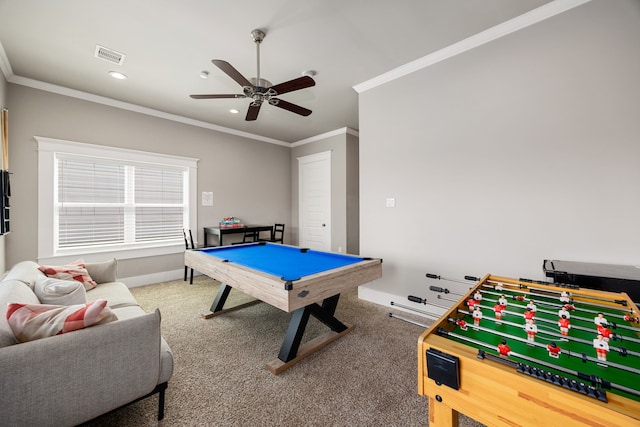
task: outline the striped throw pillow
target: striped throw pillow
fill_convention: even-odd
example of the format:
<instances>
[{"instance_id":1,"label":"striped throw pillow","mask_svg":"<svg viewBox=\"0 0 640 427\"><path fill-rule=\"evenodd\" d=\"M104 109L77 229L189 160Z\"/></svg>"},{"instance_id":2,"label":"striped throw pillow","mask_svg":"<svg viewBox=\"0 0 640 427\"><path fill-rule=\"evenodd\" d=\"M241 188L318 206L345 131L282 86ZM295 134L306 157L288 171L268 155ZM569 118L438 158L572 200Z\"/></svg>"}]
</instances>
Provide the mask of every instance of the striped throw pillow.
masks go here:
<instances>
[{"instance_id":1,"label":"striped throw pillow","mask_svg":"<svg viewBox=\"0 0 640 427\"><path fill-rule=\"evenodd\" d=\"M26 342L70 332L91 326L106 323L117 320L116 316L107 305L107 300L99 299L93 302L68 306L41 304L25 304L9 303L6 316L11 329L19 342Z\"/></svg>"}]
</instances>

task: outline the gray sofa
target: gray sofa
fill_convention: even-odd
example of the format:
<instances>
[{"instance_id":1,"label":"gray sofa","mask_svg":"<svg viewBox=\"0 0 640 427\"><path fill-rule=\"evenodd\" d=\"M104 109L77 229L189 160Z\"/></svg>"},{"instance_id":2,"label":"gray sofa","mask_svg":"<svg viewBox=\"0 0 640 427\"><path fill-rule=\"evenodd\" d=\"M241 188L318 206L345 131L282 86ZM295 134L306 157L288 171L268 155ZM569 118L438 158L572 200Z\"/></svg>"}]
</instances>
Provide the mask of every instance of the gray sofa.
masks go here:
<instances>
[{"instance_id":1,"label":"gray sofa","mask_svg":"<svg viewBox=\"0 0 640 427\"><path fill-rule=\"evenodd\" d=\"M8 303L39 304L37 281L45 276L32 261L21 261L5 274L0 285L0 424L15 426L63 426L76 425L125 405L157 393L159 400L158 420L164 417L164 394L173 371L173 358L171 350L160 334L160 312L145 313L126 286L116 280L116 261L103 263L86 263L86 270L98 285L94 288L86 291L86 302L105 299L118 320L62 334L25 342L18 342L5 316Z\"/></svg>"}]
</instances>

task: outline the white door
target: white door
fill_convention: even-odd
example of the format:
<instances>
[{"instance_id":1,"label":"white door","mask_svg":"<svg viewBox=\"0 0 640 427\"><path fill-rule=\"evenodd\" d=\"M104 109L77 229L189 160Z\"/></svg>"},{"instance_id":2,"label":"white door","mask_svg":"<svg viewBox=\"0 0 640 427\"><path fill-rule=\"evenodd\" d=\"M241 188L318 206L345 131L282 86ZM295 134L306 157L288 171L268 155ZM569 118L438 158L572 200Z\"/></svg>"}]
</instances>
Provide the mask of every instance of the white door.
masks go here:
<instances>
[{"instance_id":1,"label":"white door","mask_svg":"<svg viewBox=\"0 0 640 427\"><path fill-rule=\"evenodd\" d=\"M331 251L331 151L321 153L298 158L299 182L299 206L300 246L323 251Z\"/></svg>"}]
</instances>

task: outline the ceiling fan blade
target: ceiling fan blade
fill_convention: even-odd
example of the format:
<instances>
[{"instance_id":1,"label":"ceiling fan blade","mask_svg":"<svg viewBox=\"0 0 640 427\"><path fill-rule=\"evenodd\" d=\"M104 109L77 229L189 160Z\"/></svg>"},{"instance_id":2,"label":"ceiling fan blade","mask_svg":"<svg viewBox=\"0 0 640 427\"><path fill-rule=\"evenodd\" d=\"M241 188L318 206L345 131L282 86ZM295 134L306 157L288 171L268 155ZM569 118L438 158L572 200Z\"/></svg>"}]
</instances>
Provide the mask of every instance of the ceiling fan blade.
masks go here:
<instances>
[{"instance_id":1,"label":"ceiling fan blade","mask_svg":"<svg viewBox=\"0 0 640 427\"><path fill-rule=\"evenodd\" d=\"M314 86L315 82L312 77L307 76L303 76L283 83L278 84L269 88L270 89L275 91L278 95L294 91L305 88Z\"/></svg>"},{"instance_id":2,"label":"ceiling fan blade","mask_svg":"<svg viewBox=\"0 0 640 427\"><path fill-rule=\"evenodd\" d=\"M245 120L248 121L252 121L256 120L259 112L260 111L261 103L259 104L251 103L247 112L247 114Z\"/></svg>"},{"instance_id":3,"label":"ceiling fan blade","mask_svg":"<svg viewBox=\"0 0 640 427\"><path fill-rule=\"evenodd\" d=\"M224 72L230 77L243 87L247 86L249 87L253 87L252 83L248 80L229 63L223 60L212 59L212 63Z\"/></svg>"},{"instance_id":4,"label":"ceiling fan blade","mask_svg":"<svg viewBox=\"0 0 640 427\"><path fill-rule=\"evenodd\" d=\"M243 94L203 94L201 95L190 95L191 98L196 99L216 99L235 98L243 98L247 97Z\"/></svg>"},{"instance_id":5,"label":"ceiling fan blade","mask_svg":"<svg viewBox=\"0 0 640 427\"><path fill-rule=\"evenodd\" d=\"M304 116L308 116L313 112L310 110L295 104L276 98L272 98L269 102L270 104L275 106L292 112Z\"/></svg>"}]
</instances>

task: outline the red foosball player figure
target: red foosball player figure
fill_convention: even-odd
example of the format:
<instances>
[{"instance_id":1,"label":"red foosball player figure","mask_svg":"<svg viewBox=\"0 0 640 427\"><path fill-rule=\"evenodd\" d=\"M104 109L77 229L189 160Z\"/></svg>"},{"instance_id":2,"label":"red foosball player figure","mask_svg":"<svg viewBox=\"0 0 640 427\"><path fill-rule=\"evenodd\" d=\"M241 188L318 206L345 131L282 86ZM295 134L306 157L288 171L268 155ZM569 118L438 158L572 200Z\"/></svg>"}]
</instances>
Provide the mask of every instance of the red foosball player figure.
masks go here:
<instances>
[{"instance_id":1,"label":"red foosball player figure","mask_svg":"<svg viewBox=\"0 0 640 427\"><path fill-rule=\"evenodd\" d=\"M535 336L537 332L537 326L534 321L533 319L528 319L526 324L525 326L525 330L527 334L527 340L531 342L535 341Z\"/></svg>"},{"instance_id":2,"label":"red foosball player figure","mask_svg":"<svg viewBox=\"0 0 640 427\"><path fill-rule=\"evenodd\" d=\"M529 320L534 319L535 317L536 312L527 307L523 314L526 322Z\"/></svg>"},{"instance_id":3,"label":"red foosball player figure","mask_svg":"<svg viewBox=\"0 0 640 427\"><path fill-rule=\"evenodd\" d=\"M470 311L474 309L475 304L479 302L474 299L475 298L469 298L466 302L466 304L468 307Z\"/></svg>"},{"instance_id":4,"label":"red foosball player figure","mask_svg":"<svg viewBox=\"0 0 640 427\"><path fill-rule=\"evenodd\" d=\"M498 303L506 307L508 304L507 300L505 296L506 295L501 295L498 301Z\"/></svg>"},{"instance_id":5,"label":"red foosball player figure","mask_svg":"<svg viewBox=\"0 0 640 427\"><path fill-rule=\"evenodd\" d=\"M550 342L547 347L549 354L549 356L555 358L559 358L559 354L561 353L561 349L557 345L555 342Z\"/></svg>"},{"instance_id":6,"label":"red foosball player figure","mask_svg":"<svg viewBox=\"0 0 640 427\"><path fill-rule=\"evenodd\" d=\"M477 301L481 301L482 299L482 295L480 291L478 290L474 293L474 297L473 298Z\"/></svg>"},{"instance_id":7,"label":"red foosball player figure","mask_svg":"<svg viewBox=\"0 0 640 427\"><path fill-rule=\"evenodd\" d=\"M599 335L602 335L603 339L608 343L612 335L612 331L608 328L606 324L601 324L597 326L597 330Z\"/></svg>"},{"instance_id":8,"label":"red foosball player figure","mask_svg":"<svg viewBox=\"0 0 640 427\"><path fill-rule=\"evenodd\" d=\"M566 307L567 306L562 306L558 313L558 317L561 318L565 315L567 319L570 319L570 314Z\"/></svg>"},{"instance_id":9,"label":"red foosball player figure","mask_svg":"<svg viewBox=\"0 0 640 427\"><path fill-rule=\"evenodd\" d=\"M479 325L482 318L482 314L481 307L476 305L472 315L474 321L474 325L477 326Z\"/></svg>"},{"instance_id":10,"label":"red foosball player figure","mask_svg":"<svg viewBox=\"0 0 640 427\"><path fill-rule=\"evenodd\" d=\"M467 322L462 319L456 319L455 323L462 329L460 330L466 331L467 329Z\"/></svg>"},{"instance_id":11,"label":"red foosball player figure","mask_svg":"<svg viewBox=\"0 0 640 427\"><path fill-rule=\"evenodd\" d=\"M567 309L565 310L571 311L575 311L576 309L574 305L572 304L566 304L563 306Z\"/></svg>"},{"instance_id":12,"label":"red foosball player figure","mask_svg":"<svg viewBox=\"0 0 640 427\"><path fill-rule=\"evenodd\" d=\"M630 315L625 315L624 318L625 321L632 323L640 323L640 319L638 317L634 317Z\"/></svg>"},{"instance_id":13,"label":"red foosball player figure","mask_svg":"<svg viewBox=\"0 0 640 427\"><path fill-rule=\"evenodd\" d=\"M596 350L598 360L605 361L607 360L607 352L609 351L609 347L608 343L604 339L604 337L599 333L593 341L593 346Z\"/></svg>"},{"instance_id":14,"label":"red foosball player figure","mask_svg":"<svg viewBox=\"0 0 640 427\"><path fill-rule=\"evenodd\" d=\"M510 347L506 344L506 340L504 339L502 339L500 343L497 347L499 354L503 356L509 356L511 351Z\"/></svg>"},{"instance_id":15,"label":"red foosball player figure","mask_svg":"<svg viewBox=\"0 0 640 427\"><path fill-rule=\"evenodd\" d=\"M516 295L518 296L514 296L513 299L517 301L523 302L525 301L525 297L521 295Z\"/></svg>"},{"instance_id":16,"label":"red foosball player figure","mask_svg":"<svg viewBox=\"0 0 640 427\"><path fill-rule=\"evenodd\" d=\"M496 319L501 320L503 316L503 311L504 311L506 307L498 302L498 303L495 304L493 308L494 309L495 317Z\"/></svg>"},{"instance_id":17,"label":"red foosball player figure","mask_svg":"<svg viewBox=\"0 0 640 427\"><path fill-rule=\"evenodd\" d=\"M531 311L535 312L537 308L533 300L529 300L528 304L527 304L526 308L531 310Z\"/></svg>"},{"instance_id":18,"label":"red foosball player figure","mask_svg":"<svg viewBox=\"0 0 640 427\"><path fill-rule=\"evenodd\" d=\"M568 332L570 328L570 323L569 319L564 316L558 320L558 327L559 325L561 335L566 336L568 336Z\"/></svg>"},{"instance_id":19,"label":"red foosball player figure","mask_svg":"<svg viewBox=\"0 0 640 427\"><path fill-rule=\"evenodd\" d=\"M594 319L595 326L603 324L608 324L607 320L602 312L599 312L595 318Z\"/></svg>"}]
</instances>

